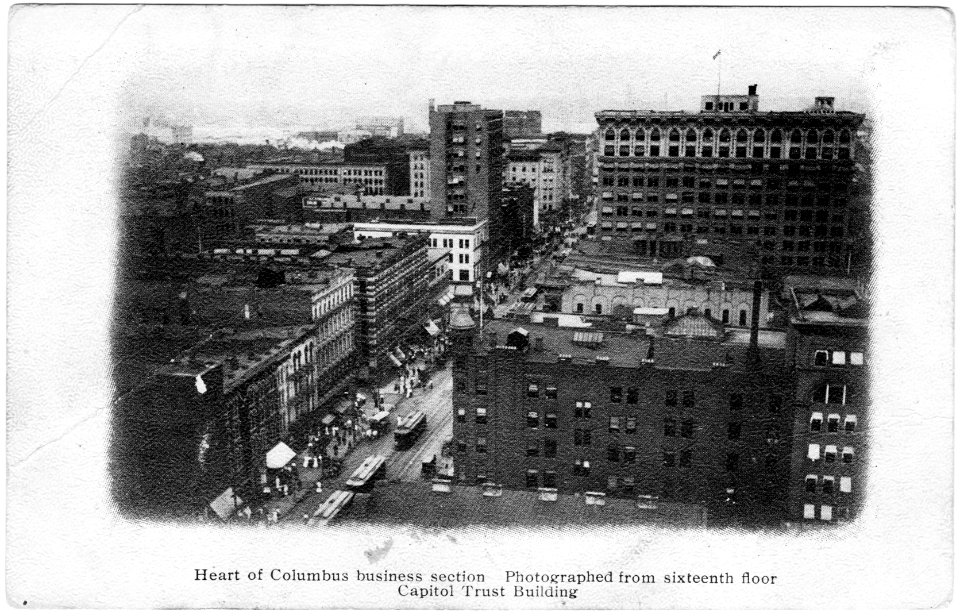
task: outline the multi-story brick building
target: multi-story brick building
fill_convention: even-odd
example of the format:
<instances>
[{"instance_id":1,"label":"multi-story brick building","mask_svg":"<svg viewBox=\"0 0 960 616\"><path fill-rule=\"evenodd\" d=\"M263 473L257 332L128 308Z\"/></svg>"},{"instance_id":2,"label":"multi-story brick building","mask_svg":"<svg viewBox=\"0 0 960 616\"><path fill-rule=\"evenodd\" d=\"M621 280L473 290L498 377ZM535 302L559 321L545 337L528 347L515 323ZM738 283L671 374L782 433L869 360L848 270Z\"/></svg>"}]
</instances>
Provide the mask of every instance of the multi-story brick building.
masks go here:
<instances>
[{"instance_id":1,"label":"multi-story brick building","mask_svg":"<svg viewBox=\"0 0 960 616\"><path fill-rule=\"evenodd\" d=\"M534 225L539 229L542 218L546 213L558 212L568 196L569 188L566 173L567 169L562 153L562 146L550 143L546 143L532 148L512 149L507 158L507 163L504 169L504 181L527 184L534 190Z\"/></svg>"},{"instance_id":2,"label":"multi-story brick building","mask_svg":"<svg viewBox=\"0 0 960 616\"><path fill-rule=\"evenodd\" d=\"M526 257L531 250L535 229L535 220L537 216L534 194L534 189L525 184L509 182L505 181L501 206L503 210L503 220L506 233L503 240L506 244L505 253L511 255L515 253L522 257Z\"/></svg>"},{"instance_id":3,"label":"multi-story brick building","mask_svg":"<svg viewBox=\"0 0 960 616\"><path fill-rule=\"evenodd\" d=\"M412 148L408 150L410 170L410 190L409 194L414 197L424 198L429 202L431 194L431 174L430 153L429 146Z\"/></svg>"},{"instance_id":4,"label":"multi-story brick building","mask_svg":"<svg viewBox=\"0 0 960 616\"><path fill-rule=\"evenodd\" d=\"M409 223L396 221L357 223L353 226L354 238L360 240L367 238L388 238L403 234L425 233L429 235L428 258L431 263L444 262L443 275L448 279L459 282L473 283L479 280L482 274L488 247L487 234L487 221L477 221L473 219L451 219L446 221Z\"/></svg>"},{"instance_id":5,"label":"multi-story brick building","mask_svg":"<svg viewBox=\"0 0 960 616\"><path fill-rule=\"evenodd\" d=\"M436 220L471 217L479 221L489 220L488 228L493 262L500 259L504 233L500 204L502 196L503 140L503 111L482 109L480 105L457 101L452 105L430 106L431 216Z\"/></svg>"},{"instance_id":6,"label":"multi-story brick building","mask_svg":"<svg viewBox=\"0 0 960 616\"><path fill-rule=\"evenodd\" d=\"M355 281L354 293L357 306L357 347L362 361L361 378L377 380L387 375L393 366L389 356L406 335L423 326L431 268L428 256L428 237L425 233L385 239L365 239L354 245L344 245L324 259L325 264L354 269Z\"/></svg>"},{"instance_id":7,"label":"multi-story brick building","mask_svg":"<svg viewBox=\"0 0 960 616\"><path fill-rule=\"evenodd\" d=\"M790 518L806 523L823 523L855 518L862 503L866 481L868 435L870 424L868 385L868 308L866 300L852 288L825 295L813 288L789 287L792 302L787 342L787 360L794 377L792 450L789 513Z\"/></svg>"},{"instance_id":8,"label":"multi-story brick building","mask_svg":"<svg viewBox=\"0 0 960 616\"><path fill-rule=\"evenodd\" d=\"M298 183L296 177L288 174L274 173L234 184L228 183L205 190L197 206L199 213L199 228L203 241L209 241L240 238L243 234L245 227L256 219L267 218L278 218L286 220L297 218L300 210L300 199L297 190Z\"/></svg>"},{"instance_id":9,"label":"multi-story brick building","mask_svg":"<svg viewBox=\"0 0 960 616\"><path fill-rule=\"evenodd\" d=\"M856 187L857 132L864 115L835 110L833 97L817 97L811 109L795 112L759 112L755 85L746 96L704 96L698 113L677 111L611 110L596 112L596 206L601 222L611 223L600 234L600 240L631 239L646 254L673 257L684 237L723 239L759 248L759 259L769 275L795 271L826 272L845 269L855 249L850 230L859 228L852 202L859 197Z\"/></svg>"},{"instance_id":10,"label":"multi-story brick building","mask_svg":"<svg viewBox=\"0 0 960 616\"><path fill-rule=\"evenodd\" d=\"M268 162L266 163L251 163L246 167L272 173L293 174L298 178L300 188L306 191L316 191L328 187L342 186L359 190L368 195L404 194L407 188L405 176L403 189L396 193L395 183L390 176L390 165L383 163L337 162L320 163L280 162Z\"/></svg>"},{"instance_id":11,"label":"multi-story brick building","mask_svg":"<svg viewBox=\"0 0 960 616\"><path fill-rule=\"evenodd\" d=\"M603 492L608 496L629 498L646 497L705 505L714 517L738 517L765 520L781 519L785 508L789 457L788 435L791 421L784 369L784 333L727 331L721 323L694 312L668 321L656 337L634 332L558 326L559 319L543 317L543 323L521 323L498 319L486 322L481 332L465 311L451 315L450 332L454 357L454 440L456 480L468 483L494 482L513 489L557 488L561 493Z\"/></svg>"},{"instance_id":12,"label":"multi-story brick building","mask_svg":"<svg viewBox=\"0 0 960 616\"><path fill-rule=\"evenodd\" d=\"M405 196L341 195L308 195L303 198L304 219L327 223L367 222L393 220L400 221L429 221L431 217L429 200L423 197Z\"/></svg>"},{"instance_id":13,"label":"multi-story brick building","mask_svg":"<svg viewBox=\"0 0 960 616\"><path fill-rule=\"evenodd\" d=\"M265 453L282 439L295 447L305 446L305 431L336 409L331 400L352 388L356 358L353 274L350 270L312 270L301 275L290 273L289 284L260 289L250 279L245 286L230 271L235 267L211 266L228 272L209 272L188 283L164 284L162 289L143 286L140 296L126 295L120 312L128 317L124 322L135 323L135 309L178 313L186 324L178 324L176 329L194 331L193 344L177 350L176 355L156 358L166 364L131 385L117 402L114 447L127 463L117 479L117 490L124 508L133 511L159 509L180 515L194 512L230 484L248 499L257 483ZM119 331L119 335L140 337L136 331Z\"/></svg>"}]
</instances>

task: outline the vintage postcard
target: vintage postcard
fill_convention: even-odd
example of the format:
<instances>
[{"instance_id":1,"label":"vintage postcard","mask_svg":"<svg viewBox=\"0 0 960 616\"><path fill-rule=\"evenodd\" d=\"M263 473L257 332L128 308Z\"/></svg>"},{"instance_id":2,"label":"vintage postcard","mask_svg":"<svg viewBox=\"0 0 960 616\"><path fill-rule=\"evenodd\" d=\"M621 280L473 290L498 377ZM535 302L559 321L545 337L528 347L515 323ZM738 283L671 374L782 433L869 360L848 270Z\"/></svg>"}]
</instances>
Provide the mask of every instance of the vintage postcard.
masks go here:
<instances>
[{"instance_id":1,"label":"vintage postcard","mask_svg":"<svg viewBox=\"0 0 960 616\"><path fill-rule=\"evenodd\" d=\"M20 608L638 609L944 607L952 600L954 37L954 14L938 8L781 8L771 7L18 5L8 15L8 208L7 602Z\"/></svg>"}]
</instances>

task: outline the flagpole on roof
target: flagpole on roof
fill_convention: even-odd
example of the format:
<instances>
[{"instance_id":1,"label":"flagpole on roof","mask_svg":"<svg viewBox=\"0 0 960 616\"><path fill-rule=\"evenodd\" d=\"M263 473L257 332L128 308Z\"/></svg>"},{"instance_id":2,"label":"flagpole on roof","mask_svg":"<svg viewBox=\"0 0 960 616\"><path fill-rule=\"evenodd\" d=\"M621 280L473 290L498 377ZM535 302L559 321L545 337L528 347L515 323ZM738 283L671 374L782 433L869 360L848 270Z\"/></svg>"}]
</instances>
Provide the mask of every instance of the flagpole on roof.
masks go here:
<instances>
[{"instance_id":1,"label":"flagpole on roof","mask_svg":"<svg viewBox=\"0 0 960 616\"><path fill-rule=\"evenodd\" d=\"M722 61L721 50L718 50L713 57L713 59L718 61L718 80L717 99L717 103L719 103L719 99L721 95L721 83Z\"/></svg>"}]
</instances>

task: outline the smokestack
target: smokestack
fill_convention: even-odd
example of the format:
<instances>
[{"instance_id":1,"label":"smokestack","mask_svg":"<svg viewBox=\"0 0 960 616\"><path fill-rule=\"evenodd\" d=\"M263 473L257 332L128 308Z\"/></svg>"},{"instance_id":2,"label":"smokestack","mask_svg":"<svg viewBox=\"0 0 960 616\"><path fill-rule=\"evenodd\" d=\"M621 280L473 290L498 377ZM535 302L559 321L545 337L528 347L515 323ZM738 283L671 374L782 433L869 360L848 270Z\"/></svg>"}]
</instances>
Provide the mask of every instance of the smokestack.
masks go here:
<instances>
[{"instance_id":1,"label":"smokestack","mask_svg":"<svg viewBox=\"0 0 960 616\"><path fill-rule=\"evenodd\" d=\"M750 332L750 344L752 348L756 348L758 344L759 325L761 302L763 287L761 280L756 280L754 283L751 327Z\"/></svg>"}]
</instances>

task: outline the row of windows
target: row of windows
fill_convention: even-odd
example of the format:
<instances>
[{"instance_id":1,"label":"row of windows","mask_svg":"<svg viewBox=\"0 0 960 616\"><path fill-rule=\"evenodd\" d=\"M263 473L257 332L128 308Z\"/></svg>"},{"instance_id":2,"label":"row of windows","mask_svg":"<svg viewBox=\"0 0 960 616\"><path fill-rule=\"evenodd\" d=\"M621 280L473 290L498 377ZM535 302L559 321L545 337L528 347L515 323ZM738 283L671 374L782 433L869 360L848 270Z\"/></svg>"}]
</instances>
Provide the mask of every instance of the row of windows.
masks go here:
<instances>
[{"instance_id":1,"label":"row of windows","mask_svg":"<svg viewBox=\"0 0 960 616\"><path fill-rule=\"evenodd\" d=\"M766 226L761 229L765 237L777 236L779 231L785 238L793 236L823 238L819 241L801 240L797 242L785 239L780 246L781 250L795 252L839 253L844 249L841 241L826 241L827 238L838 239L844 237L844 227L838 226L828 227L824 225L815 227L786 225L779 229L774 226ZM704 234L713 233L719 235L747 235L760 236L761 226L736 224L736 221L716 221L712 225L694 225L690 223L663 222L662 228L655 222L616 223L602 223L601 230L610 231L615 229L620 232L656 232L661 229L665 233L691 233ZM761 243L758 239L757 245L766 250L778 249L776 240L766 240ZM638 248L643 253L646 249L645 239L638 239L641 244Z\"/></svg>"},{"instance_id":2,"label":"row of windows","mask_svg":"<svg viewBox=\"0 0 960 616\"><path fill-rule=\"evenodd\" d=\"M829 414L827 418L826 432L831 433L839 433L841 424L841 418L840 414ZM809 421L810 431L820 433L823 429L823 422L824 418L823 413L817 412L813 412ZM845 432L850 433L855 432L857 428L857 416L852 414L847 414L843 419L843 428Z\"/></svg>"},{"instance_id":3,"label":"row of windows","mask_svg":"<svg viewBox=\"0 0 960 616\"><path fill-rule=\"evenodd\" d=\"M686 203L748 205L759 205L795 207L845 208L849 203L847 196L833 196L822 194L816 197L812 194L788 194L784 196L778 193L763 194L756 192L751 193L739 192L691 192L671 193L634 191L629 193L623 192L605 191L600 194L601 201L623 203L658 203L663 202L667 204ZM604 210L613 206L603 204Z\"/></svg>"},{"instance_id":4,"label":"row of windows","mask_svg":"<svg viewBox=\"0 0 960 616\"><path fill-rule=\"evenodd\" d=\"M725 188L729 187L745 189L749 186L753 190L759 190L765 188L772 191L783 189L784 185L780 178L741 178L711 177L686 175L684 176L669 176L663 177L663 185L667 187L677 187L706 189L713 188ZM787 190L791 192L797 192L803 189L815 189L823 193L846 192L850 186L845 179L839 179L831 185L829 178L818 177L818 183L808 179L802 183L798 180L790 180L785 183ZM619 186L629 185L619 180L629 179L633 186L659 187L662 183L660 174L649 175L632 174L624 169L612 175L613 167L603 177L615 177Z\"/></svg>"},{"instance_id":5,"label":"row of windows","mask_svg":"<svg viewBox=\"0 0 960 616\"><path fill-rule=\"evenodd\" d=\"M814 473L806 476L804 483L805 491L809 493L817 493L819 491L824 494L833 494L836 488L836 481L834 476L827 475L820 477ZM848 476L843 476L840 478L839 491L842 493L852 493L852 478Z\"/></svg>"},{"instance_id":6,"label":"row of windows","mask_svg":"<svg viewBox=\"0 0 960 616\"><path fill-rule=\"evenodd\" d=\"M664 155L658 145L632 147L624 145L617 148L609 144L604 149L603 155L609 157L656 157L665 156L673 158L681 157L690 158L757 158L803 160L849 160L851 153L849 148L815 147L790 147L785 151L778 146L754 146L751 150L744 146L730 147L720 146L715 152L713 146L685 146L681 152L680 146L668 146Z\"/></svg>"},{"instance_id":7,"label":"row of windows","mask_svg":"<svg viewBox=\"0 0 960 616\"><path fill-rule=\"evenodd\" d=\"M820 505L820 520L825 521L831 521L833 518L833 507L829 505ZM816 519L816 506L813 504L804 504L804 519Z\"/></svg>"},{"instance_id":8,"label":"row of windows","mask_svg":"<svg viewBox=\"0 0 960 616\"><path fill-rule=\"evenodd\" d=\"M823 447L823 455L822 460L826 463L832 463L837 462L838 453L843 464L852 464L854 460L854 447L850 446L843 446L841 450L837 445L827 445ZM808 445L807 459L811 461L816 462L821 460L821 445L812 443Z\"/></svg>"},{"instance_id":9,"label":"row of windows","mask_svg":"<svg viewBox=\"0 0 960 616\"><path fill-rule=\"evenodd\" d=\"M815 129L810 129L805 133L798 128L789 133L789 143L815 143L832 144L838 141L842 144L851 143L851 133L846 129L841 130L838 136L831 128L821 133ZM661 138L661 128L653 127L648 131L644 128L638 128L635 132L625 128L618 132L611 128L606 129L604 136L606 141L616 141L618 137L620 142L633 140L644 141L659 142ZM769 133L758 127L752 133L753 143L762 143L768 140L772 143L782 143L784 139L784 131L776 128ZM715 130L708 127L699 132L693 128L688 128L682 137L687 143L700 141L713 142ZM738 130L734 136L729 129L724 128L716 135L720 143L729 143L733 137L737 143L747 143L751 134L745 129ZM677 128L669 129L667 140L673 142L681 142L681 132Z\"/></svg>"},{"instance_id":10,"label":"row of windows","mask_svg":"<svg viewBox=\"0 0 960 616\"><path fill-rule=\"evenodd\" d=\"M678 422L676 418L666 417L663 423L663 435L669 437L694 438L696 424L692 419L685 419ZM637 434L637 418L633 416L611 416L608 421L608 433L613 434ZM591 445L593 428L574 428L574 445ZM741 438L742 430L742 423L738 421L728 422L727 429L727 436L729 440L737 440ZM548 411L544 415L544 428L557 429L557 412ZM535 411L529 411L526 420L527 427L538 428L540 424L540 415ZM478 407L475 411L474 420L476 424L486 424L488 419L487 409ZM847 416L848 432L854 431L856 423L856 416ZM457 414L457 422L466 423L466 409L458 409ZM544 441L553 443L554 454L556 450L555 441Z\"/></svg>"},{"instance_id":11,"label":"row of windows","mask_svg":"<svg viewBox=\"0 0 960 616\"><path fill-rule=\"evenodd\" d=\"M829 350L816 350L814 354L814 366L839 365L845 365L862 366L864 363L864 353L857 351Z\"/></svg>"},{"instance_id":12,"label":"row of windows","mask_svg":"<svg viewBox=\"0 0 960 616\"><path fill-rule=\"evenodd\" d=\"M689 408L696 405L696 396L694 390L683 390L669 389L664 392L664 405L672 407L680 405ZM640 388L634 387L609 386L609 400L613 403L621 403L625 400L627 404L639 404ZM578 418L589 418L592 407L592 401L578 400L575 404L574 416ZM729 393L728 404L730 410L741 410L744 405L744 396L742 392ZM528 383L527 395L531 398L538 398L540 394L540 384ZM558 390L556 386L548 385L545 389L545 394L548 399L557 399ZM778 410L782 401L782 397L774 395L770 399L771 412ZM744 322L746 317L746 311L741 311ZM729 319L729 312L724 316Z\"/></svg>"},{"instance_id":13,"label":"row of windows","mask_svg":"<svg viewBox=\"0 0 960 616\"><path fill-rule=\"evenodd\" d=\"M656 209L643 209L637 206L618 205L615 210L612 206L603 206L600 213L603 218L621 217L676 218L678 213L677 207L667 207L662 210ZM734 219L743 219L746 215L748 222L759 223L760 210L751 210L718 208L712 209L702 208L694 210L693 208L684 208L679 210L680 218L692 218L696 212L696 218L725 218L729 216ZM800 222L833 223L844 223L845 216L843 212L832 213L828 210L785 210L784 215L787 222L795 222L799 218ZM788 236L798 235L808 237L819 233L822 236L826 234L826 226L819 230L815 227L807 226L796 227L788 224L789 231L785 232ZM765 212L763 218L768 221L777 221L780 215L775 212ZM612 223L602 222L600 228L611 228ZM772 230L764 235L774 235L777 227L771 226ZM641 223L634 223L633 228L640 228L635 225ZM738 220L731 220L734 224ZM624 222L618 224L628 224Z\"/></svg>"}]
</instances>

